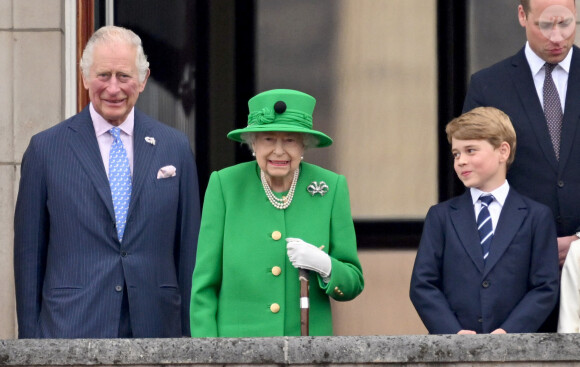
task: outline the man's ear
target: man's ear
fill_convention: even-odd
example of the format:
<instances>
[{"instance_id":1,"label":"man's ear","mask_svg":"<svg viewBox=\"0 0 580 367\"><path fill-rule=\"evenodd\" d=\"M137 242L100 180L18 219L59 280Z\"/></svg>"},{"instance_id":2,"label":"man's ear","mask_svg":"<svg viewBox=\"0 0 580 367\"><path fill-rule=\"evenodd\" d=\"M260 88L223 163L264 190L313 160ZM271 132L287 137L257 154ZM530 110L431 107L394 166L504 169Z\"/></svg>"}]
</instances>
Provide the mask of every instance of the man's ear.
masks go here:
<instances>
[{"instance_id":1,"label":"man's ear","mask_svg":"<svg viewBox=\"0 0 580 367\"><path fill-rule=\"evenodd\" d=\"M89 88L89 84L85 77L85 76L84 72L81 71L80 73L85 90L88 90Z\"/></svg>"},{"instance_id":2,"label":"man's ear","mask_svg":"<svg viewBox=\"0 0 580 367\"><path fill-rule=\"evenodd\" d=\"M518 8L518 19L521 26L525 28L527 24L527 16L524 10L522 5L519 5Z\"/></svg>"},{"instance_id":3,"label":"man's ear","mask_svg":"<svg viewBox=\"0 0 580 367\"><path fill-rule=\"evenodd\" d=\"M147 72L144 79L140 84L139 92L142 93L145 88L148 78L150 75L150 69L147 69Z\"/></svg>"}]
</instances>

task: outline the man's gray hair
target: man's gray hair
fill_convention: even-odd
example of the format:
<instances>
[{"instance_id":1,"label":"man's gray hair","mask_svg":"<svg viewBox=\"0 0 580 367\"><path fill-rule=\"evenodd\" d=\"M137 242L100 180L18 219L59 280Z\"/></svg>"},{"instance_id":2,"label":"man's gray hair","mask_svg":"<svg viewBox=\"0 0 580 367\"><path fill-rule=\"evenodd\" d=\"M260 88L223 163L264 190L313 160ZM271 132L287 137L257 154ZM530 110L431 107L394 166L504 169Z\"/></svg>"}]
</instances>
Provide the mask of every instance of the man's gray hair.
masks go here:
<instances>
[{"instance_id":1,"label":"man's gray hair","mask_svg":"<svg viewBox=\"0 0 580 367\"><path fill-rule=\"evenodd\" d=\"M96 31L91 37L87 43L83 52L80 62L80 68L85 78L88 79L91 67L93 63L93 55L95 44L102 44L119 42L128 44L136 47L136 64L139 75L139 82L141 83L145 80L149 66L149 63L143 49L140 37L132 31L123 27L113 26L104 26Z\"/></svg>"}]
</instances>

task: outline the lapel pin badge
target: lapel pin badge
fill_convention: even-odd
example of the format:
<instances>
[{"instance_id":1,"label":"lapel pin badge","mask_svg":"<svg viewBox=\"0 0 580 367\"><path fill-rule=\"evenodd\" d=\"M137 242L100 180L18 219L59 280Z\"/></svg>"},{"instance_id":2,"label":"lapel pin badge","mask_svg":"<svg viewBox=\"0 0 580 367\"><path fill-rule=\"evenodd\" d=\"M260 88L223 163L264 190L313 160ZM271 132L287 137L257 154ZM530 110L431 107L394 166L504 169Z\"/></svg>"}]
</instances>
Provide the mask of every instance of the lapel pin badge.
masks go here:
<instances>
[{"instance_id":1,"label":"lapel pin badge","mask_svg":"<svg viewBox=\"0 0 580 367\"><path fill-rule=\"evenodd\" d=\"M156 143L155 138L151 137L145 137L145 141L150 144L153 145L157 144Z\"/></svg>"}]
</instances>

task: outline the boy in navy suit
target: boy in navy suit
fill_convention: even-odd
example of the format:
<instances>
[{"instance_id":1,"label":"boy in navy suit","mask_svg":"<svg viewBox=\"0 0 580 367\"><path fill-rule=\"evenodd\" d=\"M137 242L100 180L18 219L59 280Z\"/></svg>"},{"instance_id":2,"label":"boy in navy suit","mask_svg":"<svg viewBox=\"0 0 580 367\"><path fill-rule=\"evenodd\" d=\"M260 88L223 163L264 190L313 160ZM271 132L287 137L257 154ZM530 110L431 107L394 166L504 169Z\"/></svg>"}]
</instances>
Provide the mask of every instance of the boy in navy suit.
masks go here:
<instances>
[{"instance_id":1,"label":"boy in navy suit","mask_svg":"<svg viewBox=\"0 0 580 367\"><path fill-rule=\"evenodd\" d=\"M559 274L556 230L550 208L517 193L506 180L507 169L515 158L516 134L508 116L494 107L478 107L451 121L445 129L451 145L455 171L468 190L462 195L431 207L427 215L411 278L410 298L430 334L520 333L537 331L556 304L558 296Z\"/></svg>"}]
</instances>

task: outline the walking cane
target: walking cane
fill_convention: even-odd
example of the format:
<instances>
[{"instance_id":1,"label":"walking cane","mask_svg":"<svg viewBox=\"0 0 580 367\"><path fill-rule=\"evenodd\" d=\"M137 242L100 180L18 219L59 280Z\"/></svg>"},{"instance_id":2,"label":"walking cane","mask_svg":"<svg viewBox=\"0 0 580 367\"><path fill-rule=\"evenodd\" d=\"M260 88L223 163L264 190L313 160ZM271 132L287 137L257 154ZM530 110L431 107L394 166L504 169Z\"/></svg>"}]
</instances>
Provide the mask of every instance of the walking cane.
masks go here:
<instances>
[{"instance_id":1,"label":"walking cane","mask_svg":"<svg viewBox=\"0 0 580 367\"><path fill-rule=\"evenodd\" d=\"M301 336L309 336L309 279L308 281L309 274L308 270L304 269L299 269L300 293L300 310Z\"/></svg>"},{"instance_id":2,"label":"walking cane","mask_svg":"<svg viewBox=\"0 0 580 367\"><path fill-rule=\"evenodd\" d=\"M305 269L299 268L300 294L300 308L301 312L300 316L301 330L301 336L309 336L309 271ZM318 248L321 250L326 246L323 245Z\"/></svg>"}]
</instances>

